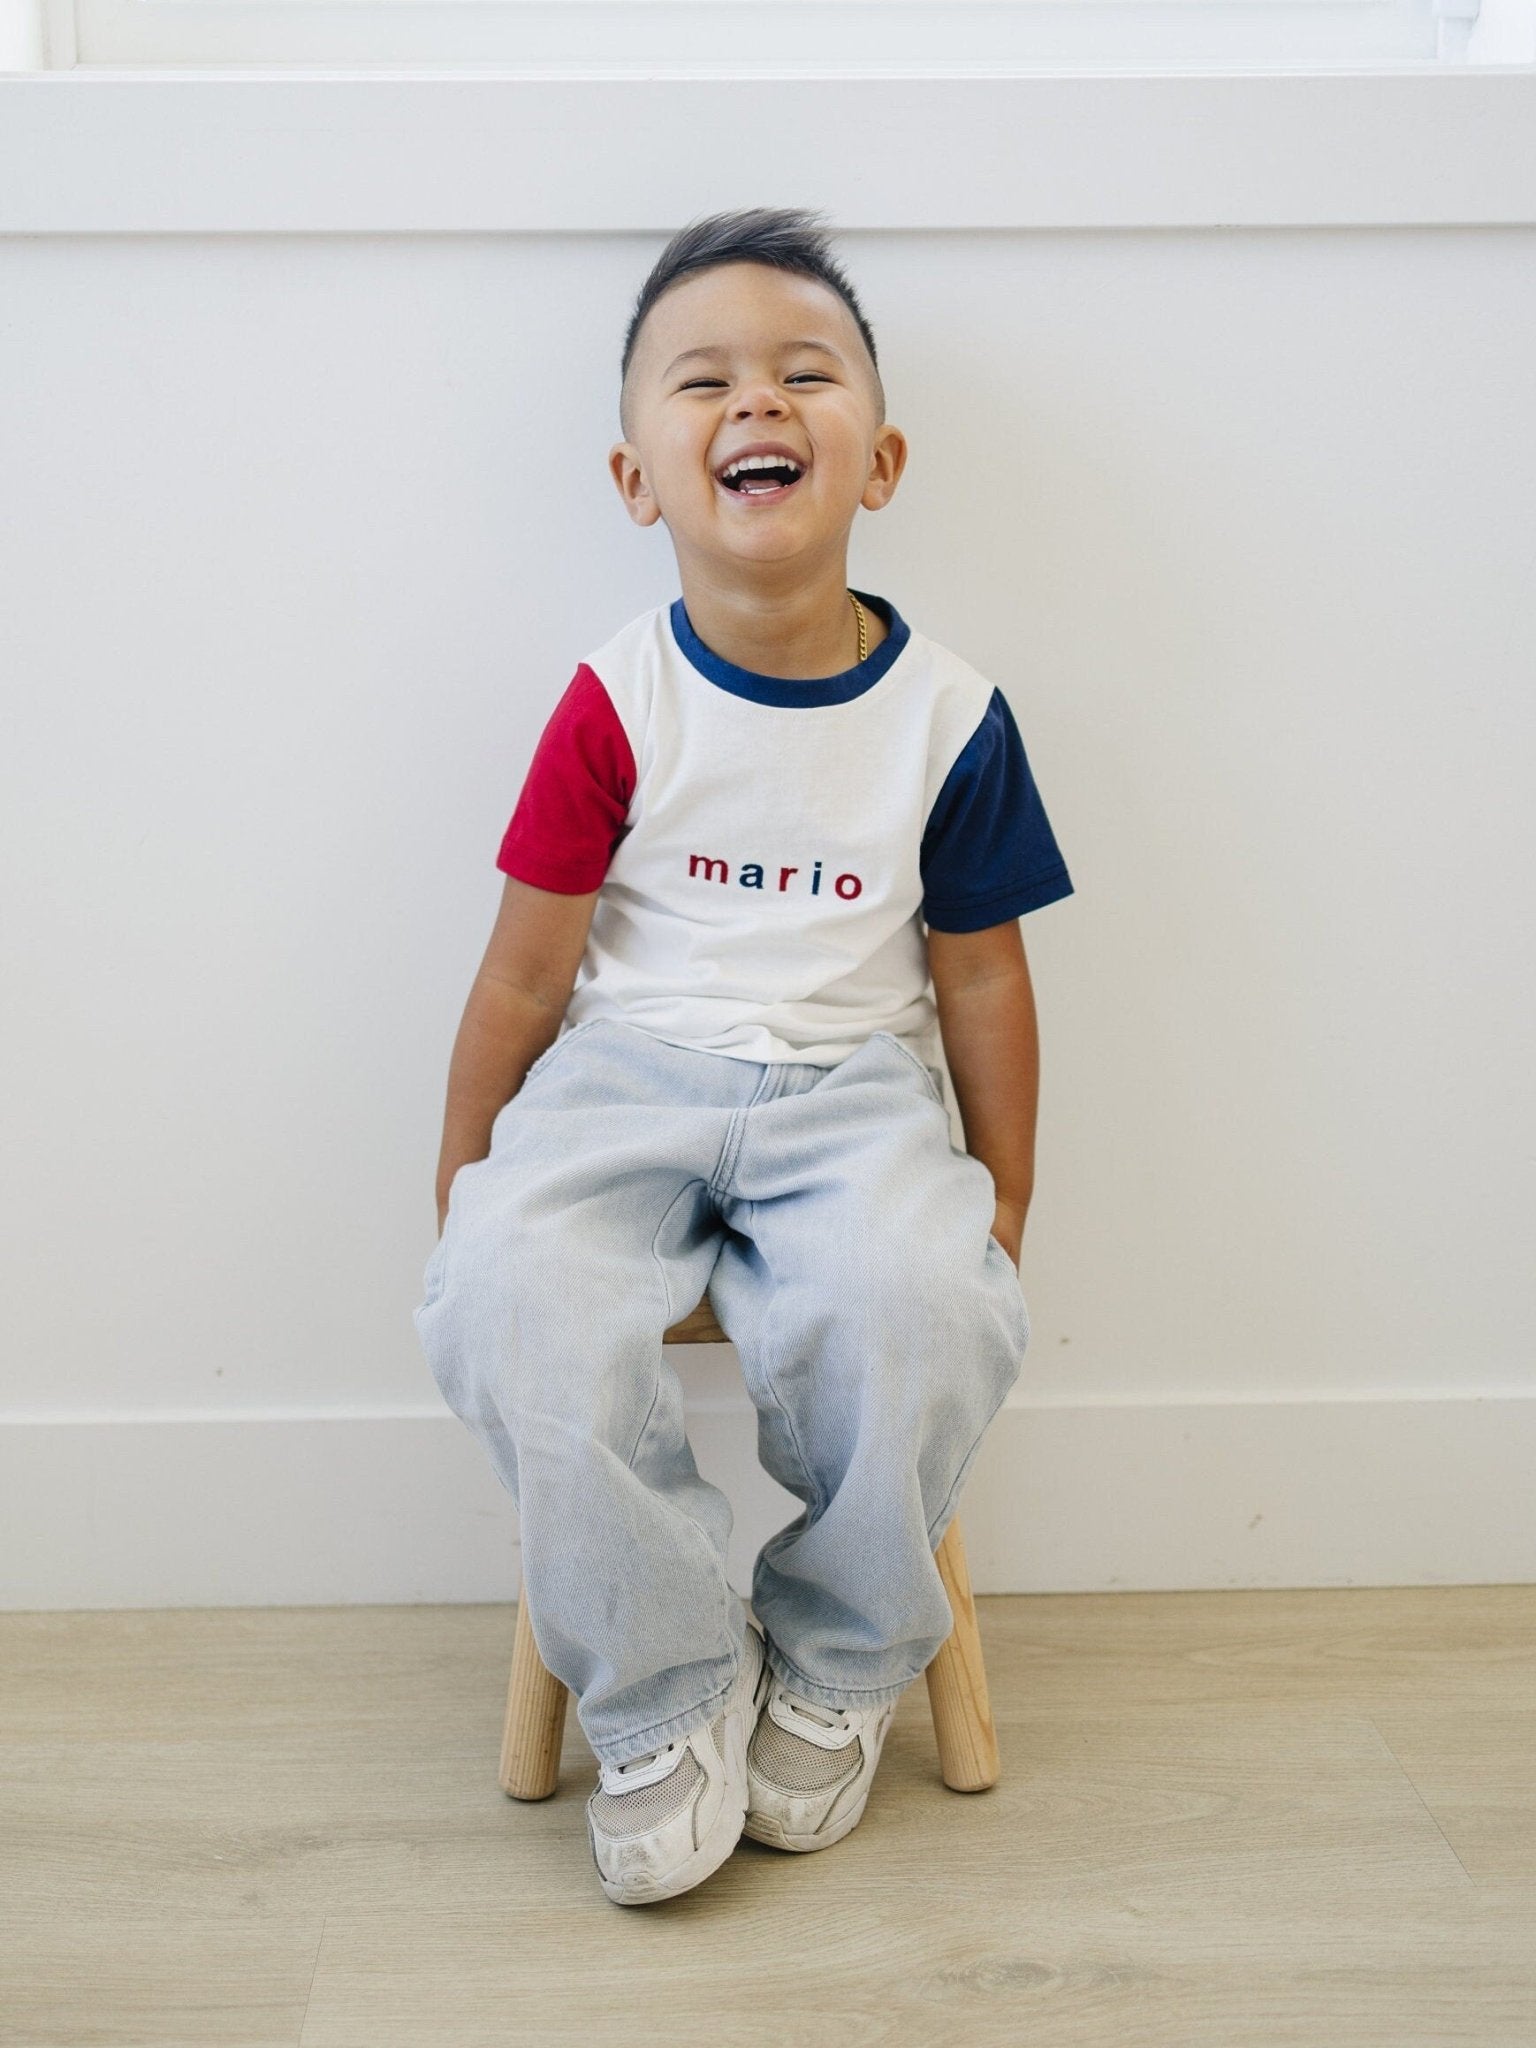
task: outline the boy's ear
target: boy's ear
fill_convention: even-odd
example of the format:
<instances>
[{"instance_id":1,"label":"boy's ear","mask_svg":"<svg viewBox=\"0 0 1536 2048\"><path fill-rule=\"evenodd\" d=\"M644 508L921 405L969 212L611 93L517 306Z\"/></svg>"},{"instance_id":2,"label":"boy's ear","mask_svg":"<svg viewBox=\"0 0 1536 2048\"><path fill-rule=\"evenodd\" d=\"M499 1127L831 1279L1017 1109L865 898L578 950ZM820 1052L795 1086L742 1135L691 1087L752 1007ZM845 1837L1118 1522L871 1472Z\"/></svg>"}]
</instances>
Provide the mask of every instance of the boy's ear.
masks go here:
<instances>
[{"instance_id":1,"label":"boy's ear","mask_svg":"<svg viewBox=\"0 0 1536 2048\"><path fill-rule=\"evenodd\" d=\"M645 478L638 449L626 440L617 444L610 450L609 467L620 495L631 518L637 525L648 526L660 518L660 509Z\"/></svg>"},{"instance_id":2,"label":"boy's ear","mask_svg":"<svg viewBox=\"0 0 1536 2048\"><path fill-rule=\"evenodd\" d=\"M882 509L894 494L907 459L908 443L900 429L885 422L877 431L871 474L860 502L866 510Z\"/></svg>"}]
</instances>

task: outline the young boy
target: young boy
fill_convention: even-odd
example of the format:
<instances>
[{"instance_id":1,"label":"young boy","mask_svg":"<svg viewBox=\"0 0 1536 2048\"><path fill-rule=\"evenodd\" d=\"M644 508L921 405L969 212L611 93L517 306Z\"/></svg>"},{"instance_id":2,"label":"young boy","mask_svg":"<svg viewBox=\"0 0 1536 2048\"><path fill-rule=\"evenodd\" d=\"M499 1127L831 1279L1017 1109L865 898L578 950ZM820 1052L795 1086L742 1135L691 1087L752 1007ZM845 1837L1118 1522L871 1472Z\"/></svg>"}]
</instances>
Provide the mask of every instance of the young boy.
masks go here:
<instances>
[{"instance_id":1,"label":"young boy","mask_svg":"<svg viewBox=\"0 0 1536 2048\"><path fill-rule=\"evenodd\" d=\"M897 1700L947 1639L954 1620L934 1558L983 1434L1020 1371L1030 1327L1016 1267L1032 1185L1038 1066L1035 1011L1018 918L1073 892L1006 699L990 682L845 576L854 513L889 503L907 459L904 435L887 421L873 338L855 295L805 208L707 217L674 236L644 285L626 339L613 478L635 524L666 522L683 589L582 660L544 728L497 858L505 895L453 1049L437 1195L441 1232L414 1321L444 1399L481 1441L519 1510L525 1597L542 1660L571 1691L600 1769L586 1822L602 1889L619 1904L671 1898L719 1869L742 1835L798 1852L829 1847L859 1822ZM748 1610L724 1574L732 1509L695 1466L662 1337L707 1291L759 1414L759 1459L805 1510L761 1550ZM935 1029L951 1072L968 1148L953 1145Z\"/></svg>"}]
</instances>

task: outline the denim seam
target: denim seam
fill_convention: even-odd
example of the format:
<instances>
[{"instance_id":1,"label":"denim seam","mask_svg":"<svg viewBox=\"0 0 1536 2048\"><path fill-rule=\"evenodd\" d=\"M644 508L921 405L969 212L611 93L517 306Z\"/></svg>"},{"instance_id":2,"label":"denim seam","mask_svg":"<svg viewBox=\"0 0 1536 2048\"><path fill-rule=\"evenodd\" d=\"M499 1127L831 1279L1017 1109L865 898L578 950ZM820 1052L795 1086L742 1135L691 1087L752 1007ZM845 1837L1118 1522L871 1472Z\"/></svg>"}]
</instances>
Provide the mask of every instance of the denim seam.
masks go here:
<instances>
[{"instance_id":1,"label":"denim seam","mask_svg":"<svg viewBox=\"0 0 1536 2048\"><path fill-rule=\"evenodd\" d=\"M665 1267L656 1248L657 1241L672 1210L687 1191L686 1187L677 1195L659 1220L651 1242L651 1253L661 1283L665 1315L663 1331L676 1320L672 1303L671 1291ZM661 1387L661 1345L658 1340L655 1378L651 1399L626 1461L626 1467L631 1470L658 1400Z\"/></svg>"},{"instance_id":2,"label":"denim seam","mask_svg":"<svg viewBox=\"0 0 1536 2048\"><path fill-rule=\"evenodd\" d=\"M733 1111L721 1157L707 1185L710 1195L717 1198L724 1192L740 1154L746 1133L748 1113L765 1095L772 1084L775 1070L774 1064L765 1064L753 1095L747 1104Z\"/></svg>"},{"instance_id":3,"label":"denim seam","mask_svg":"<svg viewBox=\"0 0 1536 2048\"><path fill-rule=\"evenodd\" d=\"M823 1491L818 1478L800 1443L790 1411L779 1394L769 1365L765 1345L760 1352L757 1360L763 1384L784 1424L812 1497L807 1527L811 1526L824 1509ZM749 1200L747 1206L749 1233L755 1237L750 1228L757 1204Z\"/></svg>"},{"instance_id":4,"label":"denim seam","mask_svg":"<svg viewBox=\"0 0 1536 2048\"><path fill-rule=\"evenodd\" d=\"M707 1185L707 1191L713 1199L718 1200L733 1169L744 1132L745 1111L737 1108L732 1113L719 1159Z\"/></svg>"},{"instance_id":5,"label":"denim seam","mask_svg":"<svg viewBox=\"0 0 1536 2048\"><path fill-rule=\"evenodd\" d=\"M655 1348L655 1372L652 1396L626 1461L626 1468L631 1471L660 1396L664 1348L658 1338ZM669 1214L688 1191L690 1183L681 1189L659 1221L651 1242L652 1255L661 1283L666 1312L665 1330L676 1319L672 1310L671 1292L664 1265L654 1247ZM680 1521L704 1543L713 1564L719 1563L707 1533L690 1515L670 1502L663 1502ZM722 1654L729 1655L734 1647L727 1622L725 1648Z\"/></svg>"},{"instance_id":6,"label":"denim seam","mask_svg":"<svg viewBox=\"0 0 1536 2048\"><path fill-rule=\"evenodd\" d=\"M633 1471L635 1460L658 1401L661 1386L659 1361L652 1396L626 1461L626 1469Z\"/></svg>"},{"instance_id":7,"label":"denim seam","mask_svg":"<svg viewBox=\"0 0 1536 2048\"><path fill-rule=\"evenodd\" d=\"M657 1247L658 1242L669 1218L696 1182L691 1178L677 1193L659 1219L650 1244L650 1251L661 1281L666 1318L663 1328L668 1328L678 1319L672 1295L668 1273Z\"/></svg>"}]
</instances>

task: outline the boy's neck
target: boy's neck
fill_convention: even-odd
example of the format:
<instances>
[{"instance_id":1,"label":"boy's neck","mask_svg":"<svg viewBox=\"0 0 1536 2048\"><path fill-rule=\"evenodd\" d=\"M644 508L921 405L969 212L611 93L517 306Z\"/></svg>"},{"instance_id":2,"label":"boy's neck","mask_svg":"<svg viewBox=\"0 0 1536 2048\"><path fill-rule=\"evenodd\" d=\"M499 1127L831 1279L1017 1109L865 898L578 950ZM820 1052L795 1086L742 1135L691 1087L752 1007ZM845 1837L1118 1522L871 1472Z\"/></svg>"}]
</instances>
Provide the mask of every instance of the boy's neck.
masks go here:
<instances>
[{"instance_id":1,"label":"boy's neck","mask_svg":"<svg viewBox=\"0 0 1536 2048\"><path fill-rule=\"evenodd\" d=\"M821 680L858 666L859 617L845 580L837 578L783 595L720 588L696 577L684 577L682 595L689 622L701 642L723 660L753 673L781 680ZM889 628L879 614L865 602L866 659L887 636Z\"/></svg>"}]
</instances>

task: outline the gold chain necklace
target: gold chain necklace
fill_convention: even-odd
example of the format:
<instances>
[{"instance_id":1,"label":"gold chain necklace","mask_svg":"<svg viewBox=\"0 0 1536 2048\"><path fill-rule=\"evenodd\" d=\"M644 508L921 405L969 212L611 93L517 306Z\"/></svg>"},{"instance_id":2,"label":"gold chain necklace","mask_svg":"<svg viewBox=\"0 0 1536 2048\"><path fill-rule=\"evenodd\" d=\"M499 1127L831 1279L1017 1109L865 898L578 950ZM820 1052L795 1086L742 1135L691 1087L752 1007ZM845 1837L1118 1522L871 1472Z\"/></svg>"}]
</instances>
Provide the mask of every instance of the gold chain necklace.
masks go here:
<instances>
[{"instance_id":1,"label":"gold chain necklace","mask_svg":"<svg viewBox=\"0 0 1536 2048\"><path fill-rule=\"evenodd\" d=\"M867 623L864 609L854 594L850 589L849 594L856 612L859 632L858 660L861 665L867 657L868 649Z\"/></svg>"}]
</instances>

